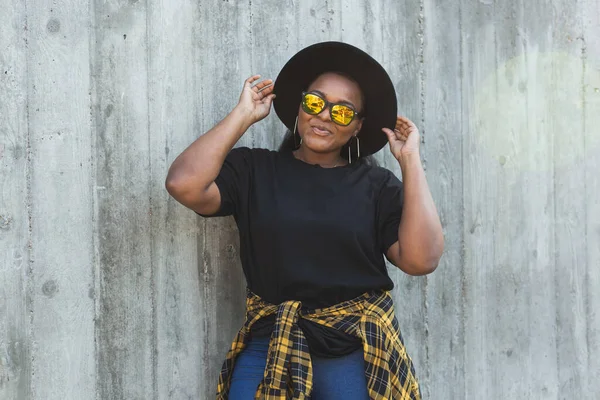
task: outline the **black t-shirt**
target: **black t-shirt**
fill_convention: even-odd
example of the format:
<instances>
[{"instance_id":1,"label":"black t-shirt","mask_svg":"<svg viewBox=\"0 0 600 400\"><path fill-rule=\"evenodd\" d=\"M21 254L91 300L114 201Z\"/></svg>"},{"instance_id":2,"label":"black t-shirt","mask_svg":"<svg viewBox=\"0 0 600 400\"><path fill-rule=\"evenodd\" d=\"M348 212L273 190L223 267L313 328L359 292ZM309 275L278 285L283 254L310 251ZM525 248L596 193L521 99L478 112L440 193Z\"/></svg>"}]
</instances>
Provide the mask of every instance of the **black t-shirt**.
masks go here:
<instances>
[{"instance_id":1,"label":"black t-shirt","mask_svg":"<svg viewBox=\"0 0 600 400\"><path fill-rule=\"evenodd\" d=\"M295 158L291 151L277 151L239 147L229 153L215 182L219 188L221 196L221 208L214 216L234 215L240 236L240 258L249 289L270 303L277 304L287 300L300 300L306 309L325 307L356 297L367 291L378 289L391 290L394 284L388 276L384 255L388 248L398 240L398 228L402 212L403 188L398 178L387 169L358 162L339 167L327 168L309 164ZM331 356L342 355L360 347L360 341L345 334L301 319L299 323L304 332L312 353ZM256 324L252 334L261 335L269 333L274 320L270 318Z\"/></svg>"}]
</instances>

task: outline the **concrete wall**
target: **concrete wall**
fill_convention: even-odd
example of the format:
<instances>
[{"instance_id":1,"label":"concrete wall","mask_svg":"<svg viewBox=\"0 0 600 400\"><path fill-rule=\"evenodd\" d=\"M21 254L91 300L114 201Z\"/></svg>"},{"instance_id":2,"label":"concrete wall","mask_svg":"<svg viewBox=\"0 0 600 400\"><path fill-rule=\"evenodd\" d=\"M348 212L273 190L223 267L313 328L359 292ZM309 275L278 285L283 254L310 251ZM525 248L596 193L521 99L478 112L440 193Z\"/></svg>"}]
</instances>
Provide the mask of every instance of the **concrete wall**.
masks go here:
<instances>
[{"instance_id":1,"label":"concrete wall","mask_svg":"<svg viewBox=\"0 0 600 400\"><path fill-rule=\"evenodd\" d=\"M446 234L446 251L439 269L429 277L409 277L390 269L397 285L394 294L403 331L427 399L598 399L600 388L600 0L424 0L420 2L335 0L169 1L103 0L0 0L0 399L212 399L222 358L243 316L243 282L238 259L237 231L231 218L203 220L168 197L163 185L167 168L180 151L227 114L236 103L244 79L255 72L274 79L284 62L302 46L328 39L348 41L370 52L388 69L396 86L401 113L416 121L423 134L422 156ZM276 148L284 129L273 113L243 136L241 145ZM382 164L400 174L399 169L386 148L377 155Z\"/></svg>"}]
</instances>

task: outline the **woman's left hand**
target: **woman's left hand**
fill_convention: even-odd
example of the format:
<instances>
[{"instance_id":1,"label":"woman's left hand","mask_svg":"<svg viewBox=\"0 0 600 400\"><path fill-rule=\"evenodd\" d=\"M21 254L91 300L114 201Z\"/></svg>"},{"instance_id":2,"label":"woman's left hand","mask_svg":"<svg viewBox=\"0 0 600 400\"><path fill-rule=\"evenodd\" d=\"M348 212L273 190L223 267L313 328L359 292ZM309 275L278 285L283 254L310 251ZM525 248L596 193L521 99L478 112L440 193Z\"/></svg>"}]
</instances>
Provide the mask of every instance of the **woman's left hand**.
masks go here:
<instances>
[{"instance_id":1,"label":"woman's left hand","mask_svg":"<svg viewBox=\"0 0 600 400\"><path fill-rule=\"evenodd\" d=\"M383 132L387 135L391 152L398 161L408 156L415 155L419 156L420 134L415 124L406 117L398 116L396 121L396 125L394 130L387 128L382 128Z\"/></svg>"}]
</instances>

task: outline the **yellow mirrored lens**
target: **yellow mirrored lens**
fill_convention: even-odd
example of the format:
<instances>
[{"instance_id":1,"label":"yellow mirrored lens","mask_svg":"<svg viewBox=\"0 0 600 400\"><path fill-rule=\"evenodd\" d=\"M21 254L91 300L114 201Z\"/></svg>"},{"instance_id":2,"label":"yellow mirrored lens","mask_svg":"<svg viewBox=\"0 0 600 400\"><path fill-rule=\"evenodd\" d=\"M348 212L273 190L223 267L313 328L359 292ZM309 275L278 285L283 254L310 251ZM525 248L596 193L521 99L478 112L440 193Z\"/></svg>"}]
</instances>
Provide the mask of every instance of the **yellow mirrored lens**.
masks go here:
<instances>
[{"instance_id":1,"label":"yellow mirrored lens","mask_svg":"<svg viewBox=\"0 0 600 400\"><path fill-rule=\"evenodd\" d=\"M311 113L317 114L321 112L325 106L325 103L323 99L315 95L311 94L306 94L304 100L304 104L308 112L313 112Z\"/></svg>"},{"instance_id":2,"label":"yellow mirrored lens","mask_svg":"<svg viewBox=\"0 0 600 400\"><path fill-rule=\"evenodd\" d=\"M350 108L346 106L342 105L334 105L331 111L332 119L340 124L344 125L348 125L352 120L354 116L354 111Z\"/></svg>"}]
</instances>

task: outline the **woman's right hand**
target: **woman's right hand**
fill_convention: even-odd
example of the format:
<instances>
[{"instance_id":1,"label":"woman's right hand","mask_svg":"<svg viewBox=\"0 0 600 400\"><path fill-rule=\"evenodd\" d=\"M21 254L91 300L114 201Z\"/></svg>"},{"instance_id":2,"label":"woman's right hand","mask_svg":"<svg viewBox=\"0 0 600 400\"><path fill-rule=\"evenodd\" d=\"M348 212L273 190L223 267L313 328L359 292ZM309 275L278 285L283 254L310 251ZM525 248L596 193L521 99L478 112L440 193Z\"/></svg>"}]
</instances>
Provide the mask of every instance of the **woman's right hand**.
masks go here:
<instances>
[{"instance_id":1,"label":"woman's right hand","mask_svg":"<svg viewBox=\"0 0 600 400\"><path fill-rule=\"evenodd\" d=\"M243 111L244 114L248 116L251 124L259 121L266 117L269 114L272 102L275 97L273 93L273 81L270 79L266 79L259 83L253 86L253 83L259 79L261 75L254 75L245 81L238 105L236 107Z\"/></svg>"}]
</instances>

